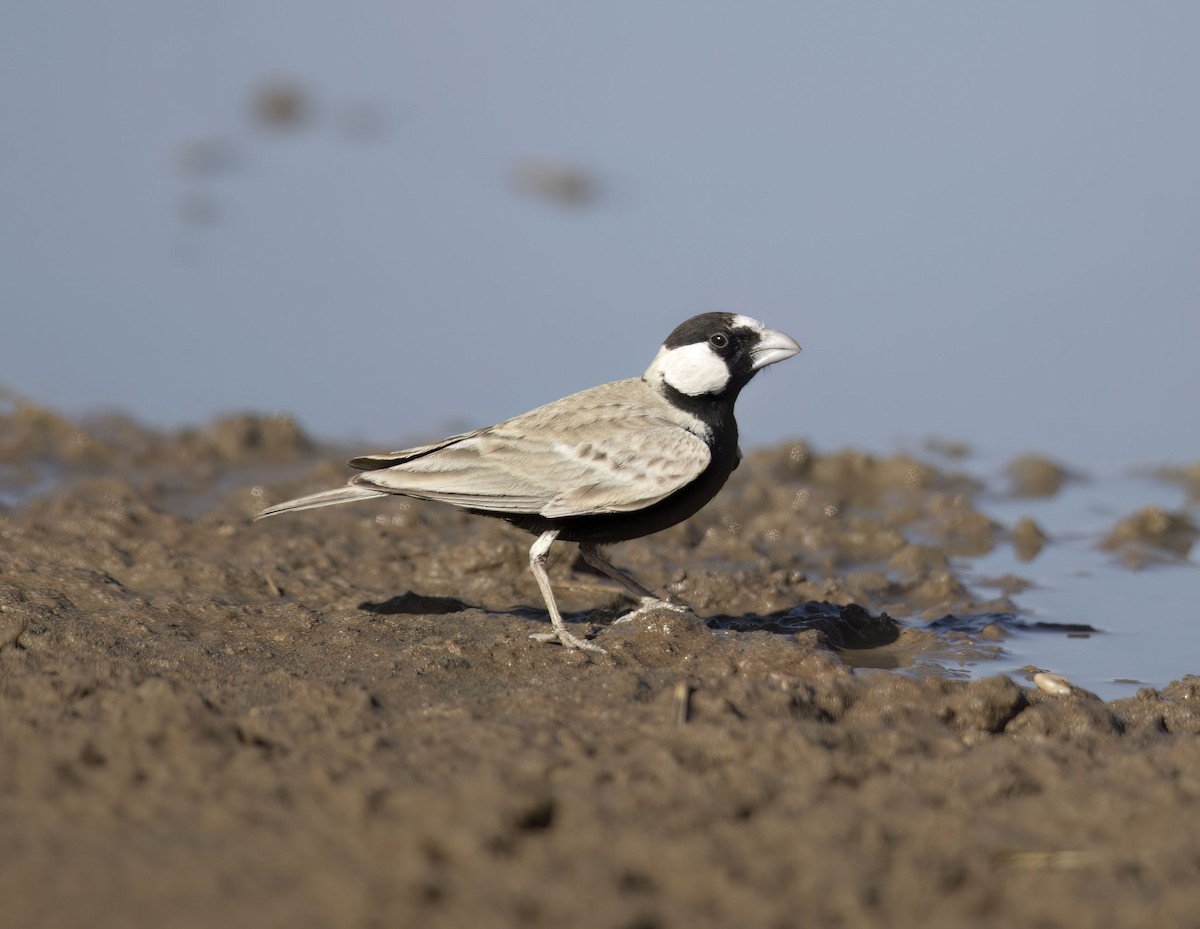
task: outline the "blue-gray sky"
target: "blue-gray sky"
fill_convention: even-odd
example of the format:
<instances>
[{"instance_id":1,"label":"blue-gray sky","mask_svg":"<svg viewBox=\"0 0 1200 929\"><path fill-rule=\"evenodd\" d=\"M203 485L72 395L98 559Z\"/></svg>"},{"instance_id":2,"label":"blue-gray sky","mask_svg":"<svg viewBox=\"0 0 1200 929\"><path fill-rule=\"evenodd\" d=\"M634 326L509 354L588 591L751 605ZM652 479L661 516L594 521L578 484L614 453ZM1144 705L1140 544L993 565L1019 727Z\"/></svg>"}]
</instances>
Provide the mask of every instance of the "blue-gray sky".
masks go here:
<instances>
[{"instance_id":1,"label":"blue-gray sky","mask_svg":"<svg viewBox=\"0 0 1200 929\"><path fill-rule=\"evenodd\" d=\"M965 439L995 454L1037 449L1092 468L1200 456L1195 419L1200 338L1200 5L1179 2L855 3L462 3L77 1L3 5L0 34L0 384L72 413L116 406L157 425L196 422L230 409L289 410L315 433L394 445L456 425L482 425L592 384L641 373L669 329L691 314L721 308L752 315L794 335L806 352L752 384L740 404L745 445L793 437L883 451L933 435ZM602 184L596 202L575 209L518 193L510 178L531 157L585 168ZM311 93L312 120L289 133L255 126L248 109L256 87L282 77Z\"/></svg>"}]
</instances>

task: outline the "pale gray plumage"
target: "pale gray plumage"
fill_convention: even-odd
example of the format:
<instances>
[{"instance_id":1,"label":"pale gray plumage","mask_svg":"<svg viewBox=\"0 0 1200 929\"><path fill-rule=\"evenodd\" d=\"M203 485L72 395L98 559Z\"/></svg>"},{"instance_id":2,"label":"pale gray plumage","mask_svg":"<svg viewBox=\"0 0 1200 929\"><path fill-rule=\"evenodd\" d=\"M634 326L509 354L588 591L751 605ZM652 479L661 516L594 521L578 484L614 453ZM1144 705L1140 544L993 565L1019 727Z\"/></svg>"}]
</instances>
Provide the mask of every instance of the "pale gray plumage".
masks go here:
<instances>
[{"instance_id":1,"label":"pale gray plumage","mask_svg":"<svg viewBox=\"0 0 1200 929\"><path fill-rule=\"evenodd\" d=\"M693 423L638 378L594 387L443 445L433 453L396 453L404 462L356 476L354 484L469 507L516 513L537 513L548 518L622 512L649 507L703 472L712 459L705 440L688 429ZM589 434L596 436L596 442L580 441Z\"/></svg>"},{"instance_id":2,"label":"pale gray plumage","mask_svg":"<svg viewBox=\"0 0 1200 929\"><path fill-rule=\"evenodd\" d=\"M623 380L588 389L491 426L413 449L355 458L349 464L364 470L344 486L265 508L258 517L393 494L446 503L487 515L497 515L540 535L531 550L531 568L550 611L554 633L535 636L594 651L603 650L569 633L562 623L545 570L546 554L558 536L579 542L584 559L620 583L631 596L660 605L650 592L602 558L596 544L651 533L690 515L714 495L738 461L732 406L738 392L757 370L799 352L795 341L750 319L730 314L705 314L677 327L642 378Z\"/></svg>"}]
</instances>

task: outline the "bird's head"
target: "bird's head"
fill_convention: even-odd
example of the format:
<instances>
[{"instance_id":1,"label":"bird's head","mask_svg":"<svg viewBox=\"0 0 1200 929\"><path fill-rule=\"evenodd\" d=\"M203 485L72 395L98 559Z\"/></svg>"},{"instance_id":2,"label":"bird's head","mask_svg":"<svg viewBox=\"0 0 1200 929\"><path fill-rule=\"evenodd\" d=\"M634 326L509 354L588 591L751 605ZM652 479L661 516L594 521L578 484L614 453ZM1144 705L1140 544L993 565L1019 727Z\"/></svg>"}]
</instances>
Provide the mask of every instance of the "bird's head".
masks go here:
<instances>
[{"instance_id":1,"label":"bird's head","mask_svg":"<svg viewBox=\"0 0 1200 929\"><path fill-rule=\"evenodd\" d=\"M762 323L745 316L728 313L706 313L692 318L681 324L668 336L643 378L654 387L664 386L692 398L709 397L733 400L759 369L791 357L800 352L801 347L784 333L766 328Z\"/></svg>"}]
</instances>

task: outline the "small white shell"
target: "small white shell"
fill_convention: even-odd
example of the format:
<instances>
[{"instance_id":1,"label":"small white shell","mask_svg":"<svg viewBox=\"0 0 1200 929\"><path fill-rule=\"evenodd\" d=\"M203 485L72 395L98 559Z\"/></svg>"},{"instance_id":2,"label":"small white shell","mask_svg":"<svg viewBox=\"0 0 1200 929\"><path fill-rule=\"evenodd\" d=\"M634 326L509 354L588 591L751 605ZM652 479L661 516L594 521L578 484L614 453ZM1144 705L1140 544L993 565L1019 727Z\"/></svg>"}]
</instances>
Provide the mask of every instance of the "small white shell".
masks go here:
<instances>
[{"instance_id":1,"label":"small white shell","mask_svg":"<svg viewBox=\"0 0 1200 929\"><path fill-rule=\"evenodd\" d=\"M1032 677L1033 683L1042 691L1053 696L1068 696L1075 693L1075 688L1065 676L1047 672L1039 672Z\"/></svg>"}]
</instances>

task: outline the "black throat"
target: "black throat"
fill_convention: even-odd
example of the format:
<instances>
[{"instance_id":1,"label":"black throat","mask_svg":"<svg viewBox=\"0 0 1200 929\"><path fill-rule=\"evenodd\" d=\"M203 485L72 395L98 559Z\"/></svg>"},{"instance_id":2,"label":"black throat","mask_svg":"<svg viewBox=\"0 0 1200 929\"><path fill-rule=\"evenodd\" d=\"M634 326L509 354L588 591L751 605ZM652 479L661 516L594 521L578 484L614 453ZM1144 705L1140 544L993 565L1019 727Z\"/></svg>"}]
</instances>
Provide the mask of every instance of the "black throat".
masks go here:
<instances>
[{"instance_id":1,"label":"black throat","mask_svg":"<svg viewBox=\"0 0 1200 929\"><path fill-rule=\"evenodd\" d=\"M737 441L737 427L733 412L738 391L727 389L719 394L688 395L665 383L658 386L666 400L679 410L697 418L708 427L710 436L709 445L715 448L719 444L726 444L730 442L736 447Z\"/></svg>"}]
</instances>

